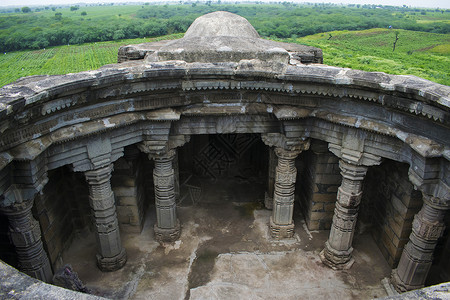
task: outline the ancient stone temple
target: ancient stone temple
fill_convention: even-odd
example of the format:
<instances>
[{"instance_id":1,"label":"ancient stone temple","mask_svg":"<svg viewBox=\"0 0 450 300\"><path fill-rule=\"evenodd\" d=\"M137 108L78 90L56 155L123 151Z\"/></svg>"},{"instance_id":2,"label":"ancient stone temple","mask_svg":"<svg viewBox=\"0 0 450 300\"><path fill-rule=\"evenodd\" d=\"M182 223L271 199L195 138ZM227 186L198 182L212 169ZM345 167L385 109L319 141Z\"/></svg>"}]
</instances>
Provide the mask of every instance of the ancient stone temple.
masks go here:
<instances>
[{"instance_id":1,"label":"ancient stone temple","mask_svg":"<svg viewBox=\"0 0 450 300\"><path fill-rule=\"evenodd\" d=\"M229 178L244 181L255 178L251 184L266 210L272 210L265 220L266 239L272 241L295 240L295 230L302 226L294 218L294 207L301 214L308 231L330 231L316 258L336 272L356 267L354 239L359 224L369 224L377 247L392 270L389 281L397 291L402 292L424 287L432 268L442 282L450 280L450 242L448 229L450 201L450 88L412 76L397 76L322 65L322 51L316 48L261 39L255 29L243 18L227 12L216 12L198 18L181 39L126 46L119 49L118 64L104 66L98 70L58 76L30 76L0 89L0 259L32 277L51 283L53 274L66 263L63 253L74 246L75 237L91 232L95 237L97 267L103 272L119 272L134 255L123 241L130 234L140 235L148 219L152 227L152 238L164 245L177 243L188 225L182 222L182 202L198 203L205 194L205 182L220 182L230 196L237 187ZM307 247L308 239L300 241Z\"/></svg>"}]
</instances>

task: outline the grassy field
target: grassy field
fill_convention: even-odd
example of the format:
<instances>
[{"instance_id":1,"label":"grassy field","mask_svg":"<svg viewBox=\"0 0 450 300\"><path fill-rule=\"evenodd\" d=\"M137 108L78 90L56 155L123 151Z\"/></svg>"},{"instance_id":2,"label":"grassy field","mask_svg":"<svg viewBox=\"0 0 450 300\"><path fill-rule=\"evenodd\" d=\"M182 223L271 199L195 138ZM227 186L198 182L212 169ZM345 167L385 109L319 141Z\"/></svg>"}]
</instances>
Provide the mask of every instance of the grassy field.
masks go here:
<instances>
[{"instance_id":1,"label":"grassy field","mask_svg":"<svg viewBox=\"0 0 450 300\"><path fill-rule=\"evenodd\" d=\"M124 40L113 42L102 42L80 45L61 46L40 50L24 51L12 52L0 55L0 86L13 82L19 78L32 75L55 75L78 72L96 69L107 64L117 63L117 58L118 48L123 45L134 44L169 39L174 39L182 37L182 34L173 34L173 35L154 38Z\"/></svg>"},{"instance_id":2,"label":"grassy field","mask_svg":"<svg viewBox=\"0 0 450 300\"><path fill-rule=\"evenodd\" d=\"M438 34L403 30L372 29L361 31L336 31L308 36L301 38L283 40L290 42L295 42L323 48L325 64L369 71L378 71L393 74L415 75L441 84L450 85L450 34ZM103 65L117 62L117 51L120 45L141 43L164 39L173 39L182 37L181 33L157 38L126 40L115 42L102 42L80 45L60 46L42 50L13 52L0 55L0 86L10 83L24 76L49 74L49 75L70 73L96 69ZM396 33L399 33L395 51L392 51Z\"/></svg>"},{"instance_id":3,"label":"grassy field","mask_svg":"<svg viewBox=\"0 0 450 300\"><path fill-rule=\"evenodd\" d=\"M450 34L439 34L402 30L376 29L359 31L337 31L312 35L301 38L286 40L293 42L319 47L324 51L324 64L368 71L378 71L400 75L413 75L446 85L450 85ZM397 33L398 39L394 52L392 48Z\"/></svg>"}]
</instances>

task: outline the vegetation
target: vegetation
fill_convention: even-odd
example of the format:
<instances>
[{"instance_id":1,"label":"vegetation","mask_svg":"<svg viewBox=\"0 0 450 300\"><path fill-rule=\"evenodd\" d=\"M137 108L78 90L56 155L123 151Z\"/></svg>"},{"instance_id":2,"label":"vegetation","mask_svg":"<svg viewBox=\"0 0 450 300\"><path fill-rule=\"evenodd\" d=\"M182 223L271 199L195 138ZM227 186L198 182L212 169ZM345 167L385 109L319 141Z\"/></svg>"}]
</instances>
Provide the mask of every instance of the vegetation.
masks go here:
<instances>
[{"instance_id":1,"label":"vegetation","mask_svg":"<svg viewBox=\"0 0 450 300\"><path fill-rule=\"evenodd\" d=\"M390 74L407 75L415 75L441 84L450 85L450 34L440 34L402 30L375 29L360 31L338 31L317 34L301 38L285 40L322 48L324 55L324 64L368 71L382 71ZM395 43L395 51L392 50Z\"/></svg>"},{"instance_id":2,"label":"vegetation","mask_svg":"<svg viewBox=\"0 0 450 300\"><path fill-rule=\"evenodd\" d=\"M185 32L194 19L203 14L219 10L223 10L238 14L248 19L261 36L275 38L294 38L324 32L338 30L360 30L374 28L386 28L390 26L396 29L402 29L446 34L450 32L450 10L427 10L403 7L364 5L352 5L344 6L328 4L318 4L312 5L287 3L279 4L213 4L209 0L205 3L171 5L85 6L80 11L80 6L48 7L37 8L28 13L12 11L7 13L0 14L0 52L5 52L29 49L41 49L52 46L69 45L112 40L151 37Z\"/></svg>"},{"instance_id":3,"label":"vegetation","mask_svg":"<svg viewBox=\"0 0 450 300\"><path fill-rule=\"evenodd\" d=\"M246 17L263 37L319 47L323 49L325 64L371 71L380 71L393 74L413 74L443 84L450 85L450 10L427 10L402 7L379 7L370 5L354 6L320 5L274 4L219 5L210 2L203 3L198 2L189 5L97 6L69 6L65 7L49 6L24 11L17 8L0 14L0 54L0 83L0 87L24 76L44 74L62 74L99 68L103 65L117 62L117 49L120 45L141 43L162 39L180 38L195 18L206 13L219 10L226 10ZM25 49L36 49L33 51L22 51Z\"/></svg>"},{"instance_id":4,"label":"vegetation","mask_svg":"<svg viewBox=\"0 0 450 300\"><path fill-rule=\"evenodd\" d=\"M33 75L52 75L72 73L96 69L107 64L117 63L117 58L118 48L123 45L140 43L160 40L181 38L183 34L174 34L174 35L143 39L125 40L117 42L101 42L81 45L61 46L37 50L12 52L4 54L0 54L0 68L3 72L0 72L0 87L9 83L13 82L21 77Z\"/></svg>"},{"instance_id":5,"label":"vegetation","mask_svg":"<svg viewBox=\"0 0 450 300\"><path fill-rule=\"evenodd\" d=\"M450 85L450 35L437 34L402 30L393 31L386 29L372 29L361 31L336 31L292 39L285 39L280 41L301 43L322 48L324 53L324 64L370 71L379 71L394 74L405 74L419 76L443 84ZM55 74L63 74L95 69L107 64L115 63L117 59L117 51L120 45L134 44L159 40L181 38L183 34L173 34L157 38L145 39L123 40L119 42L102 42L79 45L52 47L45 50L21 51L0 55L0 69L4 71L0 73L0 86L10 83L21 77L32 75ZM398 33L398 40L395 52L391 49Z\"/></svg>"}]
</instances>

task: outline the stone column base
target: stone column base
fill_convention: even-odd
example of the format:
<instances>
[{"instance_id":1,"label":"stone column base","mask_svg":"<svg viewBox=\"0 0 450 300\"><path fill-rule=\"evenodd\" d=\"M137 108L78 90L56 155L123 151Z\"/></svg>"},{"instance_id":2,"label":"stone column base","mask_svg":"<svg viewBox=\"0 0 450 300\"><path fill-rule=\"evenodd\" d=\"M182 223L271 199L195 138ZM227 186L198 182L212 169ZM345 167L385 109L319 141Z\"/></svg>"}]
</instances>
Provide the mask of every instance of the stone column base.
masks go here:
<instances>
[{"instance_id":1,"label":"stone column base","mask_svg":"<svg viewBox=\"0 0 450 300\"><path fill-rule=\"evenodd\" d=\"M329 247L328 240L324 249L319 254L323 264L335 270L346 270L351 268L354 262L351 254L353 250L352 247L346 251L338 251Z\"/></svg>"},{"instance_id":2,"label":"stone column base","mask_svg":"<svg viewBox=\"0 0 450 300\"><path fill-rule=\"evenodd\" d=\"M35 267L31 269L25 269L21 267L24 265L19 262L19 269L24 273L30 276L45 282L48 283L52 283L52 278L53 276L51 267L48 259L45 252L43 252L37 259L42 260L36 264L34 264ZM41 266L37 264L42 263Z\"/></svg>"},{"instance_id":3,"label":"stone column base","mask_svg":"<svg viewBox=\"0 0 450 300\"><path fill-rule=\"evenodd\" d=\"M125 264L127 260L127 256L126 252L124 248L122 248L122 251L117 255L113 257L101 257L98 253L97 256L97 265L101 271L108 272L115 271L121 269Z\"/></svg>"},{"instance_id":4,"label":"stone column base","mask_svg":"<svg viewBox=\"0 0 450 300\"><path fill-rule=\"evenodd\" d=\"M275 224L273 221L272 215L270 218L270 225L269 225L271 237L278 240L283 239L293 238L294 234L294 226L295 228L293 221L291 224L285 225Z\"/></svg>"},{"instance_id":5,"label":"stone column base","mask_svg":"<svg viewBox=\"0 0 450 300\"><path fill-rule=\"evenodd\" d=\"M413 285L405 284L400 278L397 273L397 269L393 269L391 274L390 281L392 285L395 289L397 291L400 293L402 293L413 290L422 288L425 286L423 285Z\"/></svg>"},{"instance_id":6,"label":"stone column base","mask_svg":"<svg viewBox=\"0 0 450 300\"><path fill-rule=\"evenodd\" d=\"M267 192L265 192L265 197L264 204L266 209L271 210L273 209L273 198L269 196Z\"/></svg>"},{"instance_id":7,"label":"stone column base","mask_svg":"<svg viewBox=\"0 0 450 300\"><path fill-rule=\"evenodd\" d=\"M158 227L156 223L154 226L155 238L159 243L168 243L173 242L179 239L181 232L181 228L179 220L177 218L177 222L175 228L171 228L167 229Z\"/></svg>"}]
</instances>

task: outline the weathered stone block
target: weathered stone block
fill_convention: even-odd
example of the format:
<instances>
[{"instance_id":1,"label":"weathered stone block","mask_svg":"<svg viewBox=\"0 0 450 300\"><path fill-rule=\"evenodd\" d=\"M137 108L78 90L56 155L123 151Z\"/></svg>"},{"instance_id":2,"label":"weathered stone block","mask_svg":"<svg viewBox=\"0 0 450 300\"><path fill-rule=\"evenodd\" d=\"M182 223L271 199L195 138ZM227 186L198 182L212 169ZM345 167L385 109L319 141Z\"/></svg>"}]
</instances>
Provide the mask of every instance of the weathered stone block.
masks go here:
<instances>
[{"instance_id":1,"label":"weathered stone block","mask_svg":"<svg viewBox=\"0 0 450 300\"><path fill-rule=\"evenodd\" d=\"M311 206L310 209L312 211L316 212L320 211L324 211L324 204L321 202L315 202L313 201Z\"/></svg>"},{"instance_id":2,"label":"weathered stone block","mask_svg":"<svg viewBox=\"0 0 450 300\"><path fill-rule=\"evenodd\" d=\"M337 195L333 193L329 194L324 194L314 193L312 199L315 202L329 203L332 202L332 203L336 202L337 196Z\"/></svg>"},{"instance_id":3,"label":"weathered stone block","mask_svg":"<svg viewBox=\"0 0 450 300\"><path fill-rule=\"evenodd\" d=\"M137 195L137 187L135 186L131 187L117 187L113 188L114 194L117 197L136 197Z\"/></svg>"},{"instance_id":4,"label":"weathered stone block","mask_svg":"<svg viewBox=\"0 0 450 300\"><path fill-rule=\"evenodd\" d=\"M385 246L389 253L390 258L391 257L395 257L395 256L399 250L392 242L387 235L382 235L381 239L381 243Z\"/></svg>"},{"instance_id":5,"label":"weathered stone block","mask_svg":"<svg viewBox=\"0 0 450 300\"><path fill-rule=\"evenodd\" d=\"M335 207L335 205L336 207L335 202L331 202L329 203L325 203L324 208L325 211L328 212L334 212Z\"/></svg>"},{"instance_id":6,"label":"weathered stone block","mask_svg":"<svg viewBox=\"0 0 450 300\"><path fill-rule=\"evenodd\" d=\"M326 191L332 193L337 193L338 189L340 185L338 184L334 185L330 185L327 189Z\"/></svg>"},{"instance_id":7,"label":"weathered stone block","mask_svg":"<svg viewBox=\"0 0 450 300\"><path fill-rule=\"evenodd\" d=\"M406 220L401 224L397 223L394 218L390 218L388 221L388 225L399 238L403 238L406 236L404 235L409 236L409 234L411 231L412 221L410 220Z\"/></svg>"},{"instance_id":8,"label":"weathered stone block","mask_svg":"<svg viewBox=\"0 0 450 300\"><path fill-rule=\"evenodd\" d=\"M316 169L316 174L339 174L339 168L337 164L319 163L316 166L315 171ZM337 170L336 168L337 166Z\"/></svg>"},{"instance_id":9,"label":"weathered stone block","mask_svg":"<svg viewBox=\"0 0 450 300\"><path fill-rule=\"evenodd\" d=\"M315 182L317 183L330 184L335 184L341 182L341 175L327 174L317 174L315 178Z\"/></svg>"},{"instance_id":10,"label":"weathered stone block","mask_svg":"<svg viewBox=\"0 0 450 300\"><path fill-rule=\"evenodd\" d=\"M327 219L331 220L333 216L334 213L332 212L312 212L311 211L310 220L314 221L315 220L320 220L324 219L329 220Z\"/></svg>"},{"instance_id":11,"label":"weathered stone block","mask_svg":"<svg viewBox=\"0 0 450 300\"><path fill-rule=\"evenodd\" d=\"M392 194L391 201L392 205L394 209L395 209L397 213L395 214L398 214L404 218L405 218L408 211L408 207L404 205L404 204L397 196L393 195Z\"/></svg>"},{"instance_id":12,"label":"weathered stone block","mask_svg":"<svg viewBox=\"0 0 450 300\"><path fill-rule=\"evenodd\" d=\"M118 187L131 187L136 186L136 179L127 175L126 176L118 175L114 175L111 179L111 185L113 186L113 190L114 189Z\"/></svg>"},{"instance_id":13,"label":"weathered stone block","mask_svg":"<svg viewBox=\"0 0 450 300\"><path fill-rule=\"evenodd\" d=\"M138 198L139 197L127 196L121 196L117 197L116 195L116 207L121 206L137 206L139 201Z\"/></svg>"},{"instance_id":14,"label":"weathered stone block","mask_svg":"<svg viewBox=\"0 0 450 300\"><path fill-rule=\"evenodd\" d=\"M119 224L127 224L129 221L129 211L128 206L118 206L117 205L116 210L117 217Z\"/></svg>"}]
</instances>

